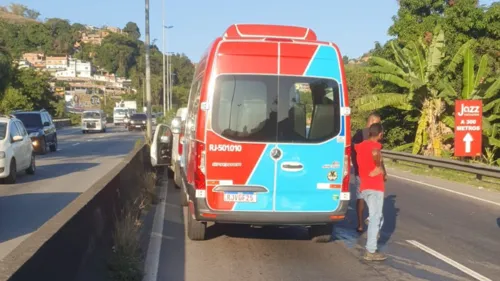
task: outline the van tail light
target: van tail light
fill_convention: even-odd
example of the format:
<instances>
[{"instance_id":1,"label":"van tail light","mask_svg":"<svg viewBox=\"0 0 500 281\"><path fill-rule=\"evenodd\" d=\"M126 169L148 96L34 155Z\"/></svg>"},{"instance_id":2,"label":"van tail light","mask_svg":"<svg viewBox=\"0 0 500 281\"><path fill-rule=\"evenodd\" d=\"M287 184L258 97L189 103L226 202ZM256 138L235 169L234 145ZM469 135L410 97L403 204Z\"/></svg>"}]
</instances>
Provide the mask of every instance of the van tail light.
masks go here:
<instances>
[{"instance_id":1,"label":"van tail light","mask_svg":"<svg viewBox=\"0 0 500 281\"><path fill-rule=\"evenodd\" d=\"M350 172L350 164L351 150L351 146L349 146L345 148L344 159L343 180L342 185L341 192L349 192Z\"/></svg>"},{"instance_id":2,"label":"van tail light","mask_svg":"<svg viewBox=\"0 0 500 281\"><path fill-rule=\"evenodd\" d=\"M198 190L205 190L206 188L206 179L205 175L206 171L206 160L205 146L203 143L197 142L196 145L196 161L195 176L194 180L195 184L195 188Z\"/></svg>"},{"instance_id":3,"label":"van tail light","mask_svg":"<svg viewBox=\"0 0 500 281\"><path fill-rule=\"evenodd\" d=\"M179 135L178 146L178 155L182 155L183 151L183 149L184 135L182 131Z\"/></svg>"}]
</instances>

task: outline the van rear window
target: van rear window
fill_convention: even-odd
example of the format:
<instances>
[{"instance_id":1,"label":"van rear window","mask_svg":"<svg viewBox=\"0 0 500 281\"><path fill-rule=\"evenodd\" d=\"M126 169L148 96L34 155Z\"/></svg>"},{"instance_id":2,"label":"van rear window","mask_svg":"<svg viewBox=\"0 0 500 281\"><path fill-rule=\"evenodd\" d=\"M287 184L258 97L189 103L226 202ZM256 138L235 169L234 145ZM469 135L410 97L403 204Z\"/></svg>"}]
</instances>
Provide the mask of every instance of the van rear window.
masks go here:
<instances>
[{"instance_id":1,"label":"van rear window","mask_svg":"<svg viewBox=\"0 0 500 281\"><path fill-rule=\"evenodd\" d=\"M226 138L236 141L297 143L316 143L328 140L336 136L340 131L340 118L339 85L335 80L320 78L306 77L259 75L222 75L217 78L214 95L212 115L212 127L215 132Z\"/></svg>"}]
</instances>

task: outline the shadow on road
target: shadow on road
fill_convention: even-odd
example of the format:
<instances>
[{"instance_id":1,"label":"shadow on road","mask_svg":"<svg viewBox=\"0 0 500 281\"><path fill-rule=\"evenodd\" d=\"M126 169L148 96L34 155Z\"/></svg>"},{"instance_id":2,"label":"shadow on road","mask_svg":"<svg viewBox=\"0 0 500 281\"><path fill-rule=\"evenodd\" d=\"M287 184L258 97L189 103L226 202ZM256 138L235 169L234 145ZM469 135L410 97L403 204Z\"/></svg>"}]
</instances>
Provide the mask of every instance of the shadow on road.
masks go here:
<instances>
[{"instance_id":1,"label":"shadow on road","mask_svg":"<svg viewBox=\"0 0 500 281\"><path fill-rule=\"evenodd\" d=\"M23 183L34 182L40 180L56 178L77 172L82 172L87 170L98 165L97 163L61 163L59 164L49 164L37 167L36 174L33 176L21 173L18 176L18 184ZM10 185L14 187L16 185Z\"/></svg>"},{"instance_id":2,"label":"shadow on road","mask_svg":"<svg viewBox=\"0 0 500 281\"><path fill-rule=\"evenodd\" d=\"M500 226L500 218L497 218L497 224L499 228Z\"/></svg>"},{"instance_id":3,"label":"shadow on road","mask_svg":"<svg viewBox=\"0 0 500 281\"><path fill-rule=\"evenodd\" d=\"M0 243L5 242L35 231L77 197L81 193L35 193L31 194L23 194L0 197Z\"/></svg>"},{"instance_id":4,"label":"shadow on road","mask_svg":"<svg viewBox=\"0 0 500 281\"><path fill-rule=\"evenodd\" d=\"M349 208L345 220L337 224L335 232L335 240L343 240L349 247L353 247L357 244L362 244L363 248L365 243L367 226L365 225L363 233L359 234L356 230L357 226L356 197L356 191L354 185L351 184L351 200L349 204ZM379 242L378 240L379 246L384 246L389 242L396 229L397 221L397 217L399 213L399 208L396 207L396 195L386 193L385 196L383 209L384 221L381 232ZM364 219L368 218L369 214L368 208L365 203L363 215Z\"/></svg>"}]
</instances>

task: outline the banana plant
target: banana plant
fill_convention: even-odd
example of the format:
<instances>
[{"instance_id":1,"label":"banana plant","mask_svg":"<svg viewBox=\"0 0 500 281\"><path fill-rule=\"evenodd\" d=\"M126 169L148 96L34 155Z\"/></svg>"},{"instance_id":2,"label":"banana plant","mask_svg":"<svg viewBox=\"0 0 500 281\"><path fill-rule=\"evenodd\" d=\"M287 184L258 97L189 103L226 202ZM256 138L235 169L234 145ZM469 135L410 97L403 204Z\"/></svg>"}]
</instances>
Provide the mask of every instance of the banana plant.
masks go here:
<instances>
[{"instance_id":1,"label":"banana plant","mask_svg":"<svg viewBox=\"0 0 500 281\"><path fill-rule=\"evenodd\" d=\"M374 78L393 84L404 89L404 93L382 93L364 96L356 100L355 104L360 111L371 111L390 106L419 115L418 125L412 149L413 154L421 152L423 147L427 144L427 154L438 156L442 154L443 133L441 129L441 116L445 109L445 102L438 96L439 92L435 85L444 56L443 48L445 47L444 33L440 26L436 26L431 44L427 46L422 42L413 42L402 48L391 42L391 46L395 58L394 62L378 57L373 57L371 61L373 65L367 69Z\"/></svg>"},{"instance_id":2,"label":"banana plant","mask_svg":"<svg viewBox=\"0 0 500 281\"><path fill-rule=\"evenodd\" d=\"M448 79L443 80L440 84L441 91L439 97L443 98L452 107L455 100L460 99L468 100L473 99L481 99L483 102L483 135L487 137L489 145L500 149L500 141L498 138L498 129L497 125L500 120L500 77L487 79L490 69L488 65L488 56L484 55L481 57L477 72L474 71L475 67L473 52L471 50L470 46L466 46L463 57L458 59L463 59L463 75L462 79L463 83L462 92L455 91ZM454 128L454 117L450 116L446 116L443 120L450 128ZM457 67L457 61L450 65L451 68ZM486 88L485 84L490 84Z\"/></svg>"}]
</instances>

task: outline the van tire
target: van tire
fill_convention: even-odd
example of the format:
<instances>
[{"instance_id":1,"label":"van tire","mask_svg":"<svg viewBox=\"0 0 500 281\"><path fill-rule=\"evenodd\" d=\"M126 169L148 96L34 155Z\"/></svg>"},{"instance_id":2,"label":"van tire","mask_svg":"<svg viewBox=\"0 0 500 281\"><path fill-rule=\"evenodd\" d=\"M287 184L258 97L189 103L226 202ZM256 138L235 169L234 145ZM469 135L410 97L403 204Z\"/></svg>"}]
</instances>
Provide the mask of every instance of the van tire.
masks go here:
<instances>
[{"instance_id":1,"label":"van tire","mask_svg":"<svg viewBox=\"0 0 500 281\"><path fill-rule=\"evenodd\" d=\"M187 230L187 234L189 239L195 241L199 241L206 240L206 231L207 227L206 223L195 220L192 215L189 207L188 206Z\"/></svg>"},{"instance_id":2,"label":"van tire","mask_svg":"<svg viewBox=\"0 0 500 281\"><path fill-rule=\"evenodd\" d=\"M333 232L333 224L327 224L325 225L313 225L308 229L311 240L316 243L327 243L331 241Z\"/></svg>"}]
</instances>

